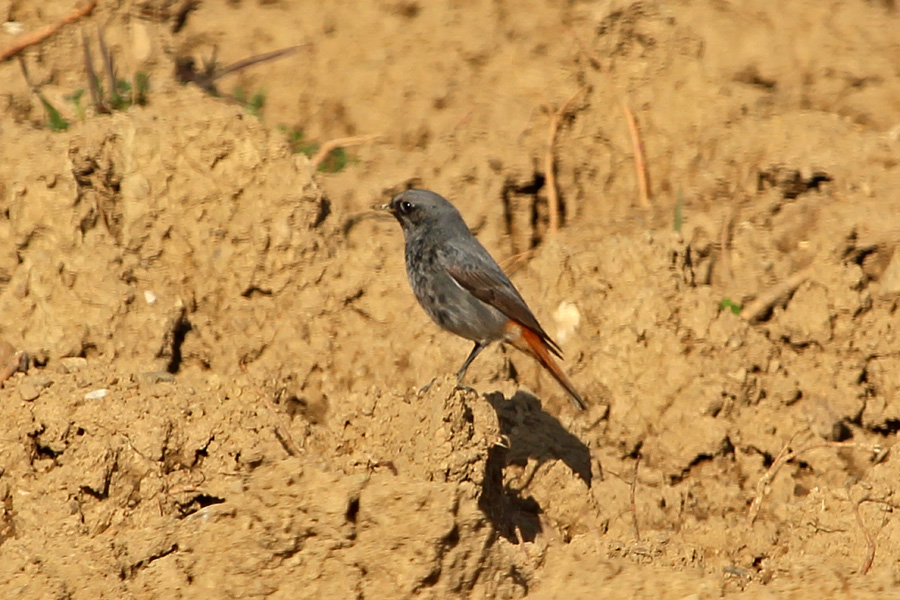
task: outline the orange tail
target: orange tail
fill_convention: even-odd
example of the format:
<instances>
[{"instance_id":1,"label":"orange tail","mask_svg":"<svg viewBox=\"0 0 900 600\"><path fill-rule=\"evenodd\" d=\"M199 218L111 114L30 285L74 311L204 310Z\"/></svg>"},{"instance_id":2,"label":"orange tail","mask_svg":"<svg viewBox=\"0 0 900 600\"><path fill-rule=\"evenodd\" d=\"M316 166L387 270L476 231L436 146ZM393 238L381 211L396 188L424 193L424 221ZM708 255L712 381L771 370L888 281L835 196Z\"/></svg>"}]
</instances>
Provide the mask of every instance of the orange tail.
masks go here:
<instances>
[{"instance_id":1,"label":"orange tail","mask_svg":"<svg viewBox=\"0 0 900 600\"><path fill-rule=\"evenodd\" d=\"M573 404L580 410L585 410L587 405L583 398L576 390L566 374L551 355L546 344L541 340L539 336L527 328L516 324L521 331L520 335L509 341L511 345L522 351L535 357L538 361L556 380L567 392Z\"/></svg>"}]
</instances>

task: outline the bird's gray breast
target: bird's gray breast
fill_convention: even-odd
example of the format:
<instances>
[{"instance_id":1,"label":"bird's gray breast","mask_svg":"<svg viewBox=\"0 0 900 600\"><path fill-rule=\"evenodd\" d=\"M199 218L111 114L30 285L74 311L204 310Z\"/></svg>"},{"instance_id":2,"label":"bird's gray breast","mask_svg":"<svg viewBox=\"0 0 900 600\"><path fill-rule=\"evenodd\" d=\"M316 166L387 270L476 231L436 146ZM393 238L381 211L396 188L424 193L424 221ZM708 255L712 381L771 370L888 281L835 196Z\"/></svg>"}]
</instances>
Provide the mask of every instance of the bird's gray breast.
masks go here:
<instances>
[{"instance_id":1,"label":"bird's gray breast","mask_svg":"<svg viewBox=\"0 0 900 600\"><path fill-rule=\"evenodd\" d=\"M475 341L492 341L502 339L505 333L504 328L508 318L498 310L481 301L457 283L449 274L443 265L439 245L423 236L407 238L405 253L407 272L410 284L417 299L430 318L441 327L462 337Z\"/></svg>"}]
</instances>

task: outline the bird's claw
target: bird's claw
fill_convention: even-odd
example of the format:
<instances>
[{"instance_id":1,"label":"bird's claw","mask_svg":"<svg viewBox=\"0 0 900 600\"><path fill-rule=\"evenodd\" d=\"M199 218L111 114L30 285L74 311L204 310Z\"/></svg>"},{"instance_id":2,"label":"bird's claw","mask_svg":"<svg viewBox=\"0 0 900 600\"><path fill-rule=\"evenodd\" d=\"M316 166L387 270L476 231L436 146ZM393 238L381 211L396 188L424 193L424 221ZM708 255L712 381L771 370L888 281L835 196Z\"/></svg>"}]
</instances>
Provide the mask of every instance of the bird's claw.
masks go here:
<instances>
[{"instance_id":1,"label":"bird's claw","mask_svg":"<svg viewBox=\"0 0 900 600\"><path fill-rule=\"evenodd\" d=\"M456 390L464 391L465 392L469 392L477 394L477 391L473 388L471 387L458 382L455 387Z\"/></svg>"}]
</instances>

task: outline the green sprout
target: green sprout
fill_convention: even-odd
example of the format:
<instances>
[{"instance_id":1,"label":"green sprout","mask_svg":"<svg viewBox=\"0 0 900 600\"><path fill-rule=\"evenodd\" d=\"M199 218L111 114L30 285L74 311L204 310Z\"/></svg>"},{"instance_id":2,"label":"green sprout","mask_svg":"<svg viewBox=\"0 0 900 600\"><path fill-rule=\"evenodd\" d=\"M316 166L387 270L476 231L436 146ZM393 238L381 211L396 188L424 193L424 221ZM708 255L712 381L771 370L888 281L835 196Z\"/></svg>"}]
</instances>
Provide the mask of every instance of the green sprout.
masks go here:
<instances>
[{"instance_id":1,"label":"green sprout","mask_svg":"<svg viewBox=\"0 0 900 600\"><path fill-rule=\"evenodd\" d=\"M116 79L115 85L111 91L109 104L112 110L123 110L128 108L132 103L132 86L127 80L121 79Z\"/></svg>"},{"instance_id":2,"label":"green sprout","mask_svg":"<svg viewBox=\"0 0 900 600\"><path fill-rule=\"evenodd\" d=\"M679 189L676 203L674 213L674 231L680 233L682 229L683 223L683 211L684 201L683 194L681 189Z\"/></svg>"},{"instance_id":3,"label":"green sprout","mask_svg":"<svg viewBox=\"0 0 900 600\"><path fill-rule=\"evenodd\" d=\"M278 129L287 136L289 146L293 154L302 154L311 158L316 155L321 147L319 143L306 140L303 130L296 126L289 128L284 125L280 125ZM355 162L355 159L342 148L336 148L330 152L318 166L318 171L326 173L337 173L341 171L349 165Z\"/></svg>"},{"instance_id":4,"label":"green sprout","mask_svg":"<svg viewBox=\"0 0 900 600\"><path fill-rule=\"evenodd\" d=\"M262 118L262 114L266 101L266 92L262 88L252 95L248 97L247 92L242 86L236 86L233 91L232 98L239 103L243 105L249 114L258 118Z\"/></svg>"},{"instance_id":5,"label":"green sprout","mask_svg":"<svg viewBox=\"0 0 900 600\"><path fill-rule=\"evenodd\" d=\"M730 310L733 314L738 315L741 313L741 306L735 303L729 298L725 297L721 301L719 306L720 310Z\"/></svg>"},{"instance_id":6,"label":"green sprout","mask_svg":"<svg viewBox=\"0 0 900 600\"><path fill-rule=\"evenodd\" d=\"M86 110L82 103L82 99L86 90L82 88L65 96L64 95L65 100L72 104L75 110L76 116L79 121L84 121L86 117Z\"/></svg>"},{"instance_id":7,"label":"green sprout","mask_svg":"<svg viewBox=\"0 0 900 600\"><path fill-rule=\"evenodd\" d=\"M140 106L146 105L148 101L148 96L150 88L150 84L149 75L145 72L138 72L135 76L135 81L134 88L135 90L133 98L134 103Z\"/></svg>"},{"instance_id":8,"label":"green sprout","mask_svg":"<svg viewBox=\"0 0 900 600\"><path fill-rule=\"evenodd\" d=\"M266 101L265 91L261 89L258 91L250 98L248 110L250 113L258 118L261 118L263 109L265 105Z\"/></svg>"},{"instance_id":9,"label":"green sprout","mask_svg":"<svg viewBox=\"0 0 900 600\"><path fill-rule=\"evenodd\" d=\"M70 124L67 120L63 118L60 112L46 99L42 93L38 93L38 97L47 113L47 125L52 131L59 132L67 130Z\"/></svg>"},{"instance_id":10,"label":"green sprout","mask_svg":"<svg viewBox=\"0 0 900 600\"><path fill-rule=\"evenodd\" d=\"M97 113L106 114L116 110L125 110L136 104L144 106L147 102L147 96L149 89L149 76L142 71L135 74L133 83L127 79L122 79L117 76L113 57L104 40L102 30L98 30L98 40L108 92L104 87L103 82L94 67L89 41L86 34L82 33L84 60L88 83L88 88L94 108ZM80 96L75 101L77 111L80 105Z\"/></svg>"},{"instance_id":11,"label":"green sprout","mask_svg":"<svg viewBox=\"0 0 900 600\"><path fill-rule=\"evenodd\" d=\"M344 169L351 161L351 157L346 152L343 148L337 148L329 153L319 166L317 170L327 173L337 173Z\"/></svg>"},{"instance_id":12,"label":"green sprout","mask_svg":"<svg viewBox=\"0 0 900 600\"><path fill-rule=\"evenodd\" d=\"M306 141L304 131L298 127L289 128L283 124L278 127L288 137L288 144L293 154L303 154L310 157L318 151L319 145L314 142Z\"/></svg>"}]
</instances>

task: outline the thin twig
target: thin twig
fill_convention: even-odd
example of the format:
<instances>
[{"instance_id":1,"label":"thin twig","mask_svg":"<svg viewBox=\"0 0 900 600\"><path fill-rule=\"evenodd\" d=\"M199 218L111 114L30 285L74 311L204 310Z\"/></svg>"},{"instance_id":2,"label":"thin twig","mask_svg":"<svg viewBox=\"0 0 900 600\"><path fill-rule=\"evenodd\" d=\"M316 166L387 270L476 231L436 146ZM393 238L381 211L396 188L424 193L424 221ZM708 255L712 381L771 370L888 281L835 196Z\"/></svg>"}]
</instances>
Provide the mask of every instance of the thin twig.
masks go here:
<instances>
[{"instance_id":1,"label":"thin twig","mask_svg":"<svg viewBox=\"0 0 900 600\"><path fill-rule=\"evenodd\" d=\"M198 69L195 60L191 57L176 57L175 77L182 83L193 83L205 91L215 96L221 95L214 84L218 79L254 65L280 58L296 51L301 45L296 45L278 50L249 57L223 67L219 68L217 60L217 47L213 47L213 55L209 60L204 62L203 69Z\"/></svg>"},{"instance_id":2,"label":"thin twig","mask_svg":"<svg viewBox=\"0 0 900 600\"><path fill-rule=\"evenodd\" d=\"M105 42L103 34L102 28L98 28L97 34L98 38L100 51L103 63L104 69L107 75L109 89L109 97L111 108L115 109L119 103L119 98L117 80L115 70L114 60Z\"/></svg>"},{"instance_id":3,"label":"thin twig","mask_svg":"<svg viewBox=\"0 0 900 600\"><path fill-rule=\"evenodd\" d=\"M449 135L455 136L458 130L469 122L475 110L474 108L470 108L454 125L449 131Z\"/></svg>"},{"instance_id":4,"label":"thin twig","mask_svg":"<svg viewBox=\"0 0 900 600\"><path fill-rule=\"evenodd\" d=\"M83 29L82 36L85 66L88 78L89 89L91 97L95 110L99 113L104 113L109 112L103 103L103 99L100 92L99 79L94 68L92 56L88 39Z\"/></svg>"},{"instance_id":5,"label":"thin twig","mask_svg":"<svg viewBox=\"0 0 900 600\"><path fill-rule=\"evenodd\" d=\"M378 135L366 135L362 136L357 136L333 139L323 143L316 154L312 157L311 162L313 169L317 170L319 166L327 157L331 152L337 149L367 143L381 137Z\"/></svg>"},{"instance_id":6,"label":"thin twig","mask_svg":"<svg viewBox=\"0 0 900 600\"><path fill-rule=\"evenodd\" d=\"M748 526L755 522L763 500L773 479L784 464L794 459L801 454L814 449L827 448L853 448L878 452L881 447L874 445L862 444L855 442L827 442L813 441L793 451L789 451L790 446L798 434L796 432L785 445L776 457L765 474L760 479L757 483L757 492L748 510L747 519Z\"/></svg>"},{"instance_id":7,"label":"thin twig","mask_svg":"<svg viewBox=\"0 0 900 600\"><path fill-rule=\"evenodd\" d=\"M635 494L638 477L638 470L642 455L638 454L634 463L632 480L630 486L630 509L632 513L634 534L637 542L641 542L641 537L639 529L635 498Z\"/></svg>"},{"instance_id":8,"label":"thin twig","mask_svg":"<svg viewBox=\"0 0 900 600\"><path fill-rule=\"evenodd\" d=\"M266 53L253 56L236 62L226 66L219 70L217 69L210 79L214 81L229 74L260 63L270 61L285 56L294 52L301 46L296 45L290 47Z\"/></svg>"},{"instance_id":9,"label":"thin twig","mask_svg":"<svg viewBox=\"0 0 900 600\"><path fill-rule=\"evenodd\" d=\"M574 94L556 111L551 111L551 118L548 139L548 147L545 156L545 168L548 199L549 221L549 227L550 233L554 234L558 232L560 215L559 204L559 197L556 182L554 153L556 138L561 120L569 113L571 104L588 88L583 86Z\"/></svg>"},{"instance_id":10,"label":"thin twig","mask_svg":"<svg viewBox=\"0 0 900 600\"><path fill-rule=\"evenodd\" d=\"M635 167L638 180L639 190L639 199L643 209L648 210L651 208L649 197L649 185L643 146L635 118L632 112L623 99L621 104L629 130L633 148Z\"/></svg>"},{"instance_id":11,"label":"thin twig","mask_svg":"<svg viewBox=\"0 0 900 600\"><path fill-rule=\"evenodd\" d=\"M592 65L592 66L598 70L602 70L602 63L596 55L589 51L586 44L574 28L569 28L569 32L576 41L581 51Z\"/></svg>"},{"instance_id":12,"label":"thin twig","mask_svg":"<svg viewBox=\"0 0 900 600\"><path fill-rule=\"evenodd\" d=\"M514 254L500 261L500 266L507 275L511 275L517 271L531 258L534 252L530 249L525 251Z\"/></svg>"},{"instance_id":13,"label":"thin twig","mask_svg":"<svg viewBox=\"0 0 900 600\"><path fill-rule=\"evenodd\" d=\"M33 84L31 80L27 65L23 57L17 57L19 65L26 83L31 91L36 94L40 92L39 87Z\"/></svg>"},{"instance_id":14,"label":"thin twig","mask_svg":"<svg viewBox=\"0 0 900 600\"><path fill-rule=\"evenodd\" d=\"M860 569L860 573L864 575L867 574L874 560L876 548L874 540L871 534L865 526L861 514L860 505L869 499L865 496L855 503L854 510L857 523L859 527L862 531L865 537L866 543L866 552L865 557Z\"/></svg>"},{"instance_id":15,"label":"thin twig","mask_svg":"<svg viewBox=\"0 0 900 600\"><path fill-rule=\"evenodd\" d=\"M44 26L34 31L24 35L22 37L0 53L0 62L3 62L11 58L26 48L33 45L38 44L58 31L66 25L70 24L91 13L96 6L98 0L91 0L82 7L74 9L70 14L64 17L56 23Z\"/></svg>"},{"instance_id":16,"label":"thin twig","mask_svg":"<svg viewBox=\"0 0 900 600\"><path fill-rule=\"evenodd\" d=\"M639 198L642 208L646 210L651 208L649 193L649 178L646 163L644 150L636 120L633 113L623 98L620 102L629 130L633 148L635 166L639 189ZM587 45L574 28L569 28L570 35L576 40L580 50L596 70L602 71L602 63L599 58L588 49ZM610 84L610 88L614 87L610 71L604 71Z\"/></svg>"},{"instance_id":17,"label":"thin twig","mask_svg":"<svg viewBox=\"0 0 900 600\"><path fill-rule=\"evenodd\" d=\"M292 456L299 456L301 453L300 449L294 440L290 432L290 419L286 413L276 407L273 399L269 394L264 392L264 399L273 420L273 432L276 438L288 454ZM242 364L241 367L247 373L246 366Z\"/></svg>"},{"instance_id":18,"label":"thin twig","mask_svg":"<svg viewBox=\"0 0 900 600\"><path fill-rule=\"evenodd\" d=\"M876 551L876 545L873 536L865 526L861 514L860 507L863 503L870 502L883 504L894 509L900 509L900 505L881 499L875 499L866 495L855 503L854 510L857 523L865 537L867 549L865 557L859 571L863 575L867 574L873 563Z\"/></svg>"},{"instance_id":19,"label":"thin twig","mask_svg":"<svg viewBox=\"0 0 900 600\"><path fill-rule=\"evenodd\" d=\"M741 317L750 323L758 320L772 309L775 304L791 294L804 282L808 279L812 271L812 267L808 267L788 277L787 279L766 291L752 302L745 306L741 313Z\"/></svg>"},{"instance_id":20,"label":"thin twig","mask_svg":"<svg viewBox=\"0 0 900 600\"><path fill-rule=\"evenodd\" d=\"M199 0L185 0L177 10L174 15L174 21L172 27L172 33L177 34L185 26L189 13L198 8L200 4Z\"/></svg>"},{"instance_id":21,"label":"thin twig","mask_svg":"<svg viewBox=\"0 0 900 600\"><path fill-rule=\"evenodd\" d=\"M733 279L733 274L731 264L731 244L733 229L733 224L735 219L737 207L733 203L728 210L721 229L719 237L720 253L720 262L722 279L720 283L730 284Z\"/></svg>"}]
</instances>

